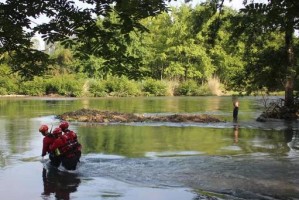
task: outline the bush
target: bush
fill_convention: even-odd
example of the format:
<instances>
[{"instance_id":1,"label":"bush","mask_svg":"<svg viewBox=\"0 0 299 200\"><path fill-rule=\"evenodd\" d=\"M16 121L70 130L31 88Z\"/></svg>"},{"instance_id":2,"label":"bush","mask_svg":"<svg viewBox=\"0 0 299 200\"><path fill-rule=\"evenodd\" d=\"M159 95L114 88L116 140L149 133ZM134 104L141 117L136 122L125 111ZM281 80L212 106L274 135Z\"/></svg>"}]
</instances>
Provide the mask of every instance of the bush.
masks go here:
<instances>
[{"instance_id":1,"label":"bush","mask_svg":"<svg viewBox=\"0 0 299 200\"><path fill-rule=\"evenodd\" d=\"M12 78L6 77L0 77L0 84L1 86L0 91L0 95L4 95L13 94L17 93L17 89L18 87L16 83L14 82Z\"/></svg>"},{"instance_id":2,"label":"bush","mask_svg":"<svg viewBox=\"0 0 299 200\"><path fill-rule=\"evenodd\" d=\"M45 88L46 94L57 94L65 96L76 97L78 97L82 95L83 91L84 79L82 79L78 76L72 75L62 75L60 76L56 76L52 78L48 79L47 79Z\"/></svg>"},{"instance_id":3,"label":"bush","mask_svg":"<svg viewBox=\"0 0 299 200\"><path fill-rule=\"evenodd\" d=\"M20 92L25 95L36 96L40 96L45 95L45 82L43 78L41 77L33 77L35 78L31 81L29 81L23 82L20 86Z\"/></svg>"},{"instance_id":4,"label":"bush","mask_svg":"<svg viewBox=\"0 0 299 200\"><path fill-rule=\"evenodd\" d=\"M0 95L7 95L8 94L6 88L1 87L0 90Z\"/></svg>"},{"instance_id":5,"label":"bush","mask_svg":"<svg viewBox=\"0 0 299 200\"><path fill-rule=\"evenodd\" d=\"M177 95L194 96L198 95L199 86L197 84L194 80L190 80L186 81L181 84L177 87L175 91L175 95Z\"/></svg>"},{"instance_id":6,"label":"bush","mask_svg":"<svg viewBox=\"0 0 299 200\"><path fill-rule=\"evenodd\" d=\"M112 78L106 81L106 91L109 95L114 96L124 97L127 96L139 96L140 94L141 93L137 83L135 81L131 80L130 80L126 77L119 77L121 78L116 77L112 77Z\"/></svg>"},{"instance_id":7,"label":"bush","mask_svg":"<svg viewBox=\"0 0 299 200\"><path fill-rule=\"evenodd\" d=\"M166 96L167 94L168 88L166 82L161 81L152 79L148 79L144 81L142 85L143 87L142 91L146 94L157 96Z\"/></svg>"},{"instance_id":8,"label":"bush","mask_svg":"<svg viewBox=\"0 0 299 200\"><path fill-rule=\"evenodd\" d=\"M97 97L103 97L107 96L106 89L106 85L105 81L100 81L93 80L89 81L89 92L90 92L92 96Z\"/></svg>"},{"instance_id":9,"label":"bush","mask_svg":"<svg viewBox=\"0 0 299 200\"><path fill-rule=\"evenodd\" d=\"M204 84L202 85L201 85L198 89L195 94L195 96L208 96L213 95L210 89L208 84Z\"/></svg>"}]
</instances>

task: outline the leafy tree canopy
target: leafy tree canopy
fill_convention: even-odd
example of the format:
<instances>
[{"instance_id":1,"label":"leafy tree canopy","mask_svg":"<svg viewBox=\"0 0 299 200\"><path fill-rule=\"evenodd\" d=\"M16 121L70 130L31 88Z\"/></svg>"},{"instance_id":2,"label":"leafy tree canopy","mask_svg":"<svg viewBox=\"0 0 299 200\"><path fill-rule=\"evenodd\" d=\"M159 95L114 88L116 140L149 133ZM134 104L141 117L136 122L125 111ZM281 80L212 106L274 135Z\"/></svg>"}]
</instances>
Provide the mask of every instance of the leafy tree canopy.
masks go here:
<instances>
[{"instance_id":1,"label":"leafy tree canopy","mask_svg":"<svg viewBox=\"0 0 299 200\"><path fill-rule=\"evenodd\" d=\"M116 29L122 34L128 35L130 31L137 29L143 31L147 31L139 22L139 20L150 16L154 16L168 9L167 4L170 0L79 0L75 1L65 0L6 0L5 4L0 2L0 55L6 52L10 52L11 57L16 58L12 64L15 71L20 71L28 77L32 77L39 72L45 70L44 65L40 63L48 59L46 54L32 49L31 38L37 33L41 34L47 43L53 43L57 41L65 41L64 45L73 45L74 41L88 44L93 40L105 40L114 35L110 33ZM117 12L119 20L117 24L106 23L103 27L106 29L100 29L97 25L97 17L108 17L112 11ZM33 21L41 16L49 17L49 22L41 24L34 24ZM87 8L83 8L78 5L84 3Z\"/></svg>"},{"instance_id":2,"label":"leafy tree canopy","mask_svg":"<svg viewBox=\"0 0 299 200\"><path fill-rule=\"evenodd\" d=\"M236 33L246 38L247 42L247 56L255 55L255 60L251 58L251 60L246 67L246 71L244 74L245 81L243 83L252 85L246 91L254 90L255 88L259 89L265 86L270 90L279 88L277 83L281 82L285 90L285 106L292 107L294 103L294 82L298 76L299 70L297 59L299 54L296 50L296 39L294 36L295 30L299 30L299 2L292 0L269 0L264 3L255 3L255 1L250 1L244 0L245 8L241 10L242 15L236 21L235 27ZM275 31L279 35L283 35L284 41L280 48L277 48L272 45L266 44L264 38L274 38L271 34ZM257 48L265 49L263 51L257 52ZM272 81L268 81L270 76Z\"/></svg>"}]
</instances>

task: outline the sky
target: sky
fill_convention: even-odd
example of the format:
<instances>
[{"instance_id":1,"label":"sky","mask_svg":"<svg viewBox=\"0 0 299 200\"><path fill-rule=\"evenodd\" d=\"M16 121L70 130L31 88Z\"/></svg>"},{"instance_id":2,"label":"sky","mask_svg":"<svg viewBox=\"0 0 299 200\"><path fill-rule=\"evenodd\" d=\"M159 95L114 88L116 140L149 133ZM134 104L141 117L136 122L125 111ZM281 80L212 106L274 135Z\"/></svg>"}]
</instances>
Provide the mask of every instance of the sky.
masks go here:
<instances>
[{"instance_id":1,"label":"sky","mask_svg":"<svg viewBox=\"0 0 299 200\"><path fill-rule=\"evenodd\" d=\"M242 5L243 0L224 0L224 5L230 7L234 8L235 9L239 9L245 6ZM41 16L41 17L37 19L33 19L32 21L37 24L39 24L43 22L47 22L49 20L45 17ZM179 6L185 2L184 0L178 0L174 1L174 0L169 4L172 6ZM200 4L200 3L206 1L204 0L191 0L189 4L193 5ZM80 6L81 4L84 8L85 7L83 3L78 1L79 0L73 0ZM267 2L267 0L255 0L255 2ZM0 3L2 3L6 1L7 0L0 0Z\"/></svg>"},{"instance_id":2,"label":"sky","mask_svg":"<svg viewBox=\"0 0 299 200\"><path fill-rule=\"evenodd\" d=\"M243 2L243 0L224 0L224 5L230 7L234 8L235 9L239 9L244 7ZM184 4L184 0L178 0L175 2L176 1L171 2L171 5L178 6L182 4L183 2ZM191 0L190 4L191 3L192 5L201 4L199 3L206 1L204 0ZM266 0L253 0L257 3L265 3L268 1ZM250 2L249 0L247 1Z\"/></svg>"},{"instance_id":3,"label":"sky","mask_svg":"<svg viewBox=\"0 0 299 200\"><path fill-rule=\"evenodd\" d=\"M244 6L242 4L243 0L236 0L228 1L230 0L225 0L224 3L225 5L236 9L239 9ZM171 5L174 6L178 6L184 3L184 0L179 0L171 2ZM200 4L200 3L206 1L204 0L191 0L189 4L195 5Z\"/></svg>"}]
</instances>

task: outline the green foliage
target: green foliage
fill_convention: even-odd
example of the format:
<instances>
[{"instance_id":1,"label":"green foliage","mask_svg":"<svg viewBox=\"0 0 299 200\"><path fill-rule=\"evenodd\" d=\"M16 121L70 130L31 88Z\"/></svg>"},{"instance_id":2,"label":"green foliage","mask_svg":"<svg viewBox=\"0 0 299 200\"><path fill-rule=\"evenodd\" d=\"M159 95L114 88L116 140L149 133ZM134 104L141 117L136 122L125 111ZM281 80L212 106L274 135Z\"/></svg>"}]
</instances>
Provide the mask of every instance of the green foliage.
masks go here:
<instances>
[{"instance_id":1,"label":"green foliage","mask_svg":"<svg viewBox=\"0 0 299 200\"><path fill-rule=\"evenodd\" d=\"M263 88L267 88L268 91L271 92L284 89L282 84L285 78L286 70L286 65L285 67L286 62L284 56L285 52L283 48L279 51L271 48L267 48L260 52L256 55L256 59L250 63L246 65L244 76L247 76L247 81L241 80L242 76L239 77L238 81L239 85L239 89L244 88L245 91L252 92L261 90Z\"/></svg>"},{"instance_id":2,"label":"green foliage","mask_svg":"<svg viewBox=\"0 0 299 200\"><path fill-rule=\"evenodd\" d=\"M199 85L193 80L187 80L189 81L182 82L175 90L175 95L178 96L184 95L185 96L200 96L215 95L215 92L213 91L213 87L211 87L210 83L209 85L210 81L201 85Z\"/></svg>"},{"instance_id":3,"label":"green foliage","mask_svg":"<svg viewBox=\"0 0 299 200\"><path fill-rule=\"evenodd\" d=\"M89 92L90 92L92 96L98 97L111 96L121 97L134 96L139 96L141 95L141 91L138 83L132 80L130 80L126 77L111 77L107 80L98 80L94 79L90 81L89 82Z\"/></svg>"},{"instance_id":4,"label":"green foliage","mask_svg":"<svg viewBox=\"0 0 299 200\"><path fill-rule=\"evenodd\" d=\"M199 86L197 84L194 80L189 80L185 82L184 82L177 87L175 93L175 95L180 95L191 96L195 96L197 93Z\"/></svg>"},{"instance_id":5,"label":"green foliage","mask_svg":"<svg viewBox=\"0 0 299 200\"><path fill-rule=\"evenodd\" d=\"M133 59L127 56L125 49L124 41L129 41L129 32L138 30L143 31L147 30L139 23L141 19L156 15L168 9L167 5L165 0L145 1L133 0L125 2L121 0L88 0L83 3L88 7L92 7L96 9L82 9L80 2L74 1L54 1L32 0L16 0L12 1L5 1L0 3L0 11L1 15L0 22L0 44L1 42L0 54L8 52L14 56L12 64L14 72L20 72L20 75L30 81L34 76L43 74L47 69L48 56L44 52L32 50L33 44L31 40L35 33L41 34L48 44L61 41L64 46L68 48L75 45L81 47L79 53L82 57L90 55L98 55L99 52L103 52L102 56L109 59L112 63L111 67L117 66L117 70L112 69L118 76L120 71L122 62L129 62ZM94 16L108 19L113 12L117 14L118 21L107 21L101 26L97 26L98 21L94 20ZM49 17L50 21L40 24L32 24L32 20L40 16L44 16ZM65 57L58 57L57 61L65 63Z\"/></svg>"},{"instance_id":6,"label":"green foliage","mask_svg":"<svg viewBox=\"0 0 299 200\"><path fill-rule=\"evenodd\" d=\"M18 79L17 78L19 77L11 75L11 71L8 65L7 64L4 64L0 65L0 95L18 94L18 87L17 83Z\"/></svg>"},{"instance_id":7,"label":"green foliage","mask_svg":"<svg viewBox=\"0 0 299 200\"><path fill-rule=\"evenodd\" d=\"M47 79L45 88L47 88L45 90L47 94L56 94L66 96L75 97L79 97L82 95L83 91L84 79L80 78L80 76L72 75L73 74L69 75L62 75L53 77L49 79Z\"/></svg>"},{"instance_id":8,"label":"green foliage","mask_svg":"<svg viewBox=\"0 0 299 200\"><path fill-rule=\"evenodd\" d=\"M237 18L235 26L237 35L241 35L245 38L248 51L252 56L257 52L261 52L261 56L263 54L268 57L268 61L270 62L267 52L271 52L277 55L281 55L280 65L277 69L276 63L271 63L270 65L262 66L256 71L249 75L251 75L248 80L246 76L248 71L243 72L245 80L250 83L247 92L251 92L254 90L261 89L262 85L260 80L257 82L253 80L256 75L261 79L264 80L268 79L272 75L276 76L274 79L281 75L284 75L284 80L280 80L284 86L285 92L285 106L291 108L294 104L294 90L293 83L297 75L296 57L298 56L294 50L294 33L299 27L299 21L297 20L299 16L299 4L291 0L274 0L272 1L268 1L264 3L257 3L251 2L247 4L245 8L240 11L244 14ZM273 49L265 48L266 41L272 37L273 33L279 34L277 35L283 34L284 38L284 44L273 52ZM263 59L259 56L250 60L247 64L247 69L256 63L261 64ZM274 90L270 86L269 88L267 83L263 82L264 86L270 90ZM278 72L278 73L271 71L274 67ZM280 49L284 49L284 53L280 54ZM273 85L276 86L278 85L277 79ZM260 51L260 49L265 50L265 52ZM258 71L258 75L254 73Z\"/></svg>"},{"instance_id":9,"label":"green foliage","mask_svg":"<svg viewBox=\"0 0 299 200\"><path fill-rule=\"evenodd\" d=\"M1 86L0 94L8 94L19 93L31 95L43 95L52 94L70 96L78 96L87 95L86 90L93 96L128 96L151 95L161 96L173 94L175 88L174 95L195 95L218 94L222 86L212 87L209 81L212 77L219 77L219 82L225 84L226 88L241 92L249 92L262 89L273 91L282 89L281 85L286 74L298 75L298 63L294 64L292 69L286 70L289 62L286 58L285 39L284 31L291 28L280 22L292 22L286 18L289 11L290 17L298 16L291 1L272 1L270 5L256 4L249 4L242 14L225 7L218 8L220 1L206 1L194 7L184 4L180 7L171 8L171 12L166 13L165 1L160 0L147 2L134 0L126 3L117 0L113 6L107 3L107 7L102 7L106 1L87 1L91 5L98 4L102 9L79 11L75 2L48 2L36 10L27 10L28 1L18 1L8 1L0 7L7 18L0 18L0 27L3 31L0 35L1 44L0 55L0 63L6 63L6 72L1 74L0 80ZM34 31L39 31L47 40L54 51L49 51L50 56L38 51L30 49L32 45L28 40L32 35ZM26 34L21 27L29 23L29 17L37 16L45 12L54 19L49 23L37 26ZM298 58L298 41L294 40L294 56ZM174 81L178 86L171 88L165 80ZM93 79L85 86L86 77ZM39 0L30 1L34 5L38 5ZM287 24L293 28L297 28L296 24ZM97 21L92 17L96 13ZM204 83L201 87L195 83Z\"/></svg>"},{"instance_id":10,"label":"green foliage","mask_svg":"<svg viewBox=\"0 0 299 200\"><path fill-rule=\"evenodd\" d=\"M90 78L98 79L96 78L102 79L108 76L109 75L109 71L105 66L105 59L104 59L101 57L90 56L89 59L82 61L84 62L79 63L80 67L84 68L83 69L79 71L81 71L86 74Z\"/></svg>"},{"instance_id":11,"label":"green foliage","mask_svg":"<svg viewBox=\"0 0 299 200\"><path fill-rule=\"evenodd\" d=\"M279 19L281 16L277 13L287 11L287 7L277 10L272 10L276 5L275 1L268 4L250 4L242 11L246 15L240 15L236 17L233 26L234 33L233 36L239 39L239 41L244 41L246 48L243 59L244 65L243 69L241 68L233 70L231 76L231 82L227 83L228 87L240 92L254 93L261 90L265 90L269 92L283 90L286 75L288 74L288 68L289 60L288 62L285 40L285 34L282 30L286 31L284 23L282 26L278 25L281 21Z\"/></svg>"},{"instance_id":12,"label":"green foliage","mask_svg":"<svg viewBox=\"0 0 299 200\"><path fill-rule=\"evenodd\" d=\"M47 55L42 52L35 50L29 50L25 48L20 48L12 52L10 52L10 58L5 61L10 65L12 72L17 72L19 76L20 76L25 80L31 80L36 76L42 76L47 70L49 66L48 57L48 55Z\"/></svg>"},{"instance_id":13,"label":"green foliage","mask_svg":"<svg viewBox=\"0 0 299 200\"><path fill-rule=\"evenodd\" d=\"M150 78L151 79L146 79L142 84L143 88L142 91L147 94L149 95L160 96L166 96L167 94L167 86L166 82L152 79Z\"/></svg>"},{"instance_id":14,"label":"green foliage","mask_svg":"<svg viewBox=\"0 0 299 200\"><path fill-rule=\"evenodd\" d=\"M206 96L215 95L211 90L211 89L208 84L202 84L198 89L195 94L195 96Z\"/></svg>"},{"instance_id":15,"label":"green foliage","mask_svg":"<svg viewBox=\"0 0 299 200\"><path fill-rule=\"evenodd\" d=\"M117 77L112 77L108 80L107 80L105 84L106 86L106 91L109 95L114 96L122 96L120 97L129 96L139 96L140 92L140 88L139 90L138 85L135 81L131 80L130 80L126 77L123 76L119 78Z\"/></svg>"},{"instance_id":16,"label":"green foliage","mask_svg":"<svg viewBox=\"0 0 299 200\"><path fill-rule=\"evenodd\" d=\"M107 92L106 91L106 86L105 81L97 80L94 79L89 81L89 92L90 92L92 96L97 97L103 97L108 96Z\"/></svg>"},{"instance_id":17,"label":"green foliage","mask_svg":"<svg viewBox=\"0 0 299 200\"><path fill-rule=\"evenodd\" d=\"M45 80L41 77L33 77L35 78L31 81L26 81L21 84L20 89L21 93L25 95L36 96L41 96L47 94L45 93L46 85Z\"/></svg>"},{"instance_id":18,"label":"green foliage","mask_svg":"<svg viewBox=\"0 0 299 200\"><path fill-rule=\"evenodd\" d=\"M33 96L52 95L58 95L74 97L79 97L82 95L83 91L84 79L79 78L74 75L60 75L62 76L57 76L47 79L44 78L46 77L36 77L31 81L26 81L22 82L20 86L20 90L21 94Z\"/></svg>"}]
</instances>

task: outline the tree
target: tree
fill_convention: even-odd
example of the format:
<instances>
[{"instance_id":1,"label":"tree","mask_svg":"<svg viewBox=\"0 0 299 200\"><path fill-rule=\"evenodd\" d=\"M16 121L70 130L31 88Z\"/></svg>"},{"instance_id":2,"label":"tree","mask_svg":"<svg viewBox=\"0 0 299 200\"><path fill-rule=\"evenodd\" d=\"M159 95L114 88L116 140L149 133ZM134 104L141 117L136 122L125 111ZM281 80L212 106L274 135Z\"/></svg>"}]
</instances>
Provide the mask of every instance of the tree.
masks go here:
<instances>
[{"instance_id":1,"label":"tree","mask_svg":"<svg viewBox=\"0 0 299 200\"><path fill-rule=\"evenodd\" d=\"M161 14L154 18L150 18L143 20L143 24L149 29L149 33L143 34L141 41L143 42L142 49L146 48L143 55L144 62L149 71L149 73L152 78L159 79L182 80L195 79L202 82L211 76L214 70L214 66L211 64L211 60L207 54L204 42L197 38L197 34L193 31L192 27L194 24L193 18L196 17L194 10L191 6L183 5L179 8L172 8L170 12Z\"/></svg>"},{"instance_id":2,"label":"tree","mask_svg":"<svg viewBox=\"0 0 299 200\"><path fill-rule=\"evenodd\" d=\"M128 39L130 31L135 30L147 31L138 21L149 16L154 16L168 9L167 4L170 0L130 0L126 1L120 0L79 0L75 2L68 0L6 0L6 3L0 3L0 55L6 52L10 52L14 62L13 71L22 71L22 75L32 77L40 72L45 65L41 65L42 62L48 59L47 55L39 51L31 49L31 45L30 39L37 33L41 34L47 43L54 43L57 41L64 41L63 45L70 46L79 43L85 44L87 48L82 49L84 54L92 54L96 48L104 48L105 43L98 43L97 46L91 46L95 44L90 42L94 40L104 40L109 39L113 36L112 32L116 29ZM119 23L115 24L106 24L105 30L101 29L97 26L97 17L104 17L109 16L112 11L118 13ZM41 24L35 24L31 21L42 15L48 17L51 21ZM88 8L80 8L77 2L85 3Z\"/></svg>"},{"instance_id":3,"label":"tree","mask_svg":"<svg viewBox=\"0 0 299 200\"><path fill-rule=\"evenodd\" d=\"M246 7L241 10L247 17L242 18L248 20L243 20L244 24L247 28L247 29L251 29L252 33L267 33L275 31L282 32L284 35L284 63L282 63L280 67L285 69L284 77L285 99L285 106L291 108L294 104L294 81L298 75L298 66L296 62L296 53L294 50L294 31L299 29L299 2L292 0L268 0L268 3L256 3L252 2L247 4L247 1L245 1Z\"/></svg>"},{"instance_id":4,"label":"tree","mask_svg":"<svg viewBox=\"0 0 299 200\"><path fill-rule=\"evenodd\" d=\"M191 18L192 24L191 29L191 33L196 34L196 39L195 44L202 47L199 47L204 50L211 61L211 66L209 70L213 72L213 76L219 77L221 83L229 84L230 76L243 66L242 57L242 53L244 50L241 45L243 43L239 41L233 46L229 45L230 44L231 26L231 19L236 15L236 11L230 9L225 7L221 8L221 14L216 8L220 6L214 1L209 1L199 5L195 7Z\"/></svg>"},{"instance_id":5,"label":"tree","mask_svg":"<svg viewBox=\"0 0 299 200\"><path fill-rule=\"evenodd\" d=\"M171 61L170 65L166 71L169 75L178 77L182 80L187 80L191 78L200 81L204 81L211 77L215 67L211 64L211 60L207 54L207 49L205 48L205 44L196 38L197 36L193 31L192 26L194 25L193 23L194 13L195 15L194 9L189 6L184 5L177 9L173 9L171 16L173 20L172 28L170 30L170 35L172 39L168 42L169 48L167 49L167 53Z\"/></svg>"}]
</instances>

